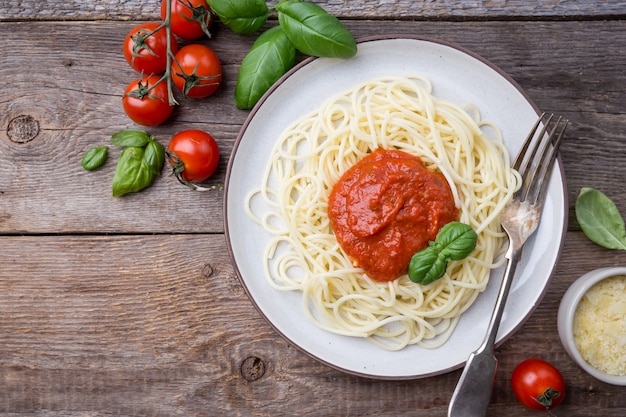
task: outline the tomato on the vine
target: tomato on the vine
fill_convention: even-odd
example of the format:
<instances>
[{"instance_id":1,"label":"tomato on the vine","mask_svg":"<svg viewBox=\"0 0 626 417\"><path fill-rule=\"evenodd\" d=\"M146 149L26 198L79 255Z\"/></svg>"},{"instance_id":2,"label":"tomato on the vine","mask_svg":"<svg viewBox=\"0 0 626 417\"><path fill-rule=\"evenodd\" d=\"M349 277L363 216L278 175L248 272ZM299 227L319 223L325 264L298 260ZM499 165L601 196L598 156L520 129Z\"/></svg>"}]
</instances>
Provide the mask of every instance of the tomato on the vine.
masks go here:
<instances>
[{"instance_id":1,"label":"tomato on the vine","mask_svg":"<svg viewBox=\"0 0 626 417\"><path fill-rule=\"evenodd\" d=\"M169 93L166 81L155 75L145 75L135 80L126 87L122 101L124 110L131 120L141 125L148 126L155 126L164 122L173 112L174 106L169 104Z\"/></svg>"},{"instance_id":2,"label":"tomato on the vine","mask_svg":"<svg viewBox=\"0 0 626 417\"><path fill-rule=\"evenodd\" d=\"M131 67L138 72L148 75L153 74L159 74L165 72L167 65L168 56L167 51L167 34L166 29L161 22L146 22L136 26L128 32L125 39L123 48L124 56ZM178 46L175 38L172 34L170 38L172 55L178 51Z\"/></svg>"},{"instance_id":3,"label":"tomato on the vine","mask_svg":"<svg viewBox=\"0 0 626 417\"><path fill-rule=\"evenodd\" d=\"M220 62L218 57L214 51L208 47L200 44L189 44L180 49L175 55L172 71L172 80L177 87L186 97L197 98L202 98L207 97L214 93L218 88L222 79L222 71Z\"/></svg>"},{"instance_id":4,"label":"tomato on the vine","mask_svg":"<svg viewBox=\"0 0 626 417\"><path fill-rule=\"evenodd\" d=\"M522 404L531 409L539 411L547 411L553 409L563 402L565 395L565 384L561 374L552 364L540 359L527 359L517 365L512 374L511 382L513 390L517 398Z\"/></svg>"},{"instance_id":5,"label":"tomato on the vine","mask_svg":"<svg viewBox=\"0 0 626 417\"><path fill-rule=\"evenodd\" d=\"M200 130L186 130L178 133L173 136L170 141L167 148L168 161L173 168L174 173L181 182L188 185L189 182L200 182L209 178L216 170L219 160L219 150L216 140L209 134Z\"/></svg>"},{"instance_id":6,"label":"tomato on the vine","mask_svg":"<svg viewBox=\"0 0 626 417\"><path fill-rule=\"evenodd\" d=\"M182 39L189 40L193 40L201 37L204 35L210 36L209 29L214 19L214 15L208 6L206 0L171 0L170 26L172 32ZM160 8L161 18L165 21L166 19L167 3L169 0L163 0Z\"/></svg>"}]
</instances>

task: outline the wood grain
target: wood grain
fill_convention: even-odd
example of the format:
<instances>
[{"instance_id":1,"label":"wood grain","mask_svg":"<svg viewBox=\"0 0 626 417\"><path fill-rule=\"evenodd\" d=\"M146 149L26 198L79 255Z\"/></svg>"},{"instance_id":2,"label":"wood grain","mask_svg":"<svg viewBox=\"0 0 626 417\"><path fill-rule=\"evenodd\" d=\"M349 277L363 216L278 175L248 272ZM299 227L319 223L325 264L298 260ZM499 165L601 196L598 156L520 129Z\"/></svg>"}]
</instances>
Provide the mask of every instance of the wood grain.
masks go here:
<instances>
[{"instance_id":1,"label":"wood grain","mask_svg":"<svg viewBox=\"0 0 626 417\"><path fill-rule=\"evenodd\" d=\"M624 11L622 2L608 1L593 2L582 0L545 0L535 1L517 0L439 1L425 1L403 0L386 1L376 0L311 0L329 12L341 18L412 19L461 19L468 20L536 18L546 19L581 18L604 18L623 15ZM159 18L159 8L161 1L121 0L92 1L68 0L47 0L43 8L38 0L4 0L0 5L0 20L22 19L31 20L150 20ZM268 0L267 5L275 5L279 0Z\"/></svg>"},{"instance_id":2,"label":"wood grain","mask_svg":"<svg viewBox=\"0 0 626 417\"><path fill-rule=\"evenodd\" d=\"M90 146L108 144L112 133L133 126L120 109L122 89L136 76L122 58L121 45L126 32L139 21L157 18L159 1L62 1L5 0L0 5L0 79L6 80L0 93L0 415L4 417L198 416L444 416L460 371L420 380L382 381L349 375L321 364L281 338L254 308L236 275L225 245L222 206L223 192L195 193L180 185L166 171L148 190L122 198L112 198L110 184L119 149L110 146L111 160L100 170L87 173L79 166L82 155ZM561 153L568 190L569 224L564 249L554 277L540 305L517 333L496 350L500 363L488 416L522 417L536 415L518 404L509 387L509 376L517 362L531 356L546 358L564 372L568 393L557 415L620 417L626 414L623 388L601 383L580 371L560 345L556 327L557 306L570 283L590 269L626 263L625 253L603 249L585 238L576 221L572 205L581 186L601 188L626 213L623 184L626 179L626 110L625 82L626 6L621 2L549 1L483 1L431 2L361 0L316 2L340 17L354 35L411 34L451 41L488 59L512 77L541 109L565 115L572 121ZM248 112L235 109L232 97L239 65L255 38L236 35L218 23L212 39L202 41L216 50L224 66L224 86L208 101L184 101L170 122L149 130L163 144L179 129L193 127L211 131L220 143L221 161L213 183L223 183L230 152Z\"/></svg>"}]
</instances>

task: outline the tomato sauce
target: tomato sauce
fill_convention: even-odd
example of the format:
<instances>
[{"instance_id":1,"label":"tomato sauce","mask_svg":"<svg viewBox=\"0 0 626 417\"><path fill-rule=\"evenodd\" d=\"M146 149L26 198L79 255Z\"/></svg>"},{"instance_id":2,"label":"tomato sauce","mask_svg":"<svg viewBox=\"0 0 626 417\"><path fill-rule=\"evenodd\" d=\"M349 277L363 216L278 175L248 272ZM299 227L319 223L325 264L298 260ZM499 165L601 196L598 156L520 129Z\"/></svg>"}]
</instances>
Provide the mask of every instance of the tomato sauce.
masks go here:
<instances>
[{"instance_id":1,"label":"tomato sauce","mask_svg":"<svg viewBox=\"0 0 626 417\"><path fill-rule=\"evenodd\" d=\"M380 282L391 281L406 273L411 257L418 251L428 246L428 241L434 241L440 228L459 217L449 185L441 173L428 170L420 158L402 151L377 149L346 171L332 189L328 204L328 214L337 240L354 265L363 269L370 278Z\"/></svg>"}]
</instances>

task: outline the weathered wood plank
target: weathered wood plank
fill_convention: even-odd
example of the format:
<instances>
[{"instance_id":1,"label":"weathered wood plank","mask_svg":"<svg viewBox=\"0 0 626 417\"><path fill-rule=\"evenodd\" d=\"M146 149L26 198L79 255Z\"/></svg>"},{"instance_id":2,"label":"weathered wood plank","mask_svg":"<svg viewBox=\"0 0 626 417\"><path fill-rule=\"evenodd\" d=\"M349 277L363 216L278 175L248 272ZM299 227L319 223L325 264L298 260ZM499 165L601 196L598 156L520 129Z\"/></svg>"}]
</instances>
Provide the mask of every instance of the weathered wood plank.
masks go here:
<instances>
[{"instance_id":1,"label":"weathered wood plank","mask_svg":"<svg viewBox=\"0 0 626 417\"><path fill-rule=\"evenodd\" d=\"M560 19L564 18L622 16L626 11L623 2L607 1L594 2L583 0L570 1L564 0L544 0L536 1L514 0L493 1L485 0L476 1L462 0L458 1L370 0L311 0L340 18L432 19L478 19L482 20L507 18L520 19L535 17ZM48 19L57 20L146 20L159 18L159 0L148 1L134 0L127 1L115 0L88 2L73 0L47 0L44 7L39 0L4 0L0 6L0 20L11 20L15 19L32 20ZM269 0L268 5L275 5L278 0Z\"/></svg>"},{"instance_id":2,"label":"weathered wood plank","mask_svg":"<svg viewBox=\"0 0 626 417\"><path fill-rule=\"evenodd\" d=\"M136 416L274 416L279 415L328 416L445 416L449 399L460 371L417 381L378 381L347 375L319 363L282 340L253 308L236 277L224 248L223 236L191 235L140 236L85 236L3 237L0 255L0 381L0 414L20 416ZM590 416L590 404L602 405L602 416L612 417L624 416L626 401L619 388L597 382L577 368L560 345L556 331L556 315L560 299L572 280L590 268L587 255L594 258L594 267L622 263L621 254L599 248L574 231L570 232L557 274L540 306L518 333L497 350L500 365L489 415L526 416L530 413L517 404L509 387L509 376L516 363L532 355L552 361L564 374L569 394L558 414L574 417Z\"/></svg>"},{"instance_id":3,"label":"weathered wood plank","mask_svg":"<svg viewBox=\"0 0 626 417\"><path fill-rule=\"evenodd\" d=\"M122 41L133 22L0 23L0 33L6 41L1 45L0 78L10 81L0 93L0 215L0 233L126 233L183 232L221 233L223 229L221 206L222 192L194 193L177 183L167 172L142 194L118 198L111 197L110 184L119 150L112 146L110 162L99 171L87 173L79 166L82 155L90 146L108 144L112 133L134 126L122 111L120 103L123 89L136 75L126 64L120 51ZM563 151L571 202L581 186L596 186L616 198L621 207L626 207L620 181L606 181L611 178L626 178L626 166L623 162L626 145L622 138L626 119L623 91L626 75L622 70L626 63L621 46L626 44L626 25L625 21L605 22L400 22L384 27L373 21L347 21L346 25L357 37L395 33L436 37L456 43L489 59L513 77L542 109L563 114L573 121ZM200 128L211 132L220 142L221 162L213 183L223 182L227 161L239 129L248 113L234 108L233 94L238 66L255 38L235 35L222 26L211 40L204 41L216 50L224 65L225 83L216 95L204 101L185 101L167 124L147 130L165 145L175 131L187 128ZM20 130L14 127L24 118L29 119Z\"/></svg>"}]
</instances>

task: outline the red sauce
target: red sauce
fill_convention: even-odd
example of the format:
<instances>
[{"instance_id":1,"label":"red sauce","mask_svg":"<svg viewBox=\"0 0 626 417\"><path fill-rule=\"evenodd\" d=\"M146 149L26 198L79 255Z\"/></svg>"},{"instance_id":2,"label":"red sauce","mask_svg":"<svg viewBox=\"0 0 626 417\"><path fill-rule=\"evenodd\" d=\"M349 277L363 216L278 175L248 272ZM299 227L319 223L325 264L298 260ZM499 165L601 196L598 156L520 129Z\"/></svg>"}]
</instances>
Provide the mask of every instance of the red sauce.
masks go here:
<instances>
[{"instance_id":1,"label":"red sauce","mask_svg":"<svg viewBox=\"0 0 626 417\"><path fill-rule=\"evenodd\" d=\"M392 281L407 272L408 265L413 254L427 246L429 241L435 240L437 232L443 226L459 217L449 185L441 173L429 171L419 157L401 151L377 149L346 171L334 186L329 199L328 212L332 227L339 243L354 265L362 268L369 277L378 281Z\"/></svg>"}]
</instances>

